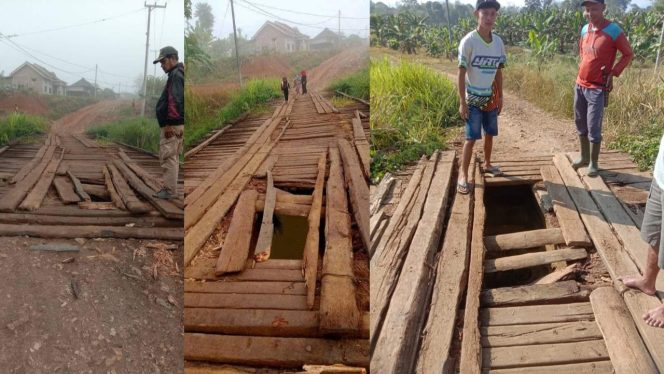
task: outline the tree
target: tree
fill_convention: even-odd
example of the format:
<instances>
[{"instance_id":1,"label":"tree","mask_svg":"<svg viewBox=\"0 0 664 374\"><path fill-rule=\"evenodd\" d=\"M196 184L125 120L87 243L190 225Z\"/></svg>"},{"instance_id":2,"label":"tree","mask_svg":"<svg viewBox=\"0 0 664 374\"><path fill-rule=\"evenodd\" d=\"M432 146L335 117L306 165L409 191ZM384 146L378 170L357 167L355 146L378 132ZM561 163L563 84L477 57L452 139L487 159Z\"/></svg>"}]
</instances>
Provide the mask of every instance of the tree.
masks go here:
<instances>
[{"instance_id":1,"label":"tree","mask_svg":"<svg viewBox=\"0 0 664 374\"><path fill-rule=\"evenodd\" d=\"M620 15L624 14L627 9L631 0L606 0L606 10L608 14L616 15Z\"/></svg>"},{"instance_id":2,"label":"tree","mask_svg":"<svg viewBox=\"0 0 664 374\"><path fill-rule=\"evenodd\" d=\"M525 10L530 11L537 11L542 9L542 4L540 0L525 0L524 7Z\"/></svg>"}]
</instances>

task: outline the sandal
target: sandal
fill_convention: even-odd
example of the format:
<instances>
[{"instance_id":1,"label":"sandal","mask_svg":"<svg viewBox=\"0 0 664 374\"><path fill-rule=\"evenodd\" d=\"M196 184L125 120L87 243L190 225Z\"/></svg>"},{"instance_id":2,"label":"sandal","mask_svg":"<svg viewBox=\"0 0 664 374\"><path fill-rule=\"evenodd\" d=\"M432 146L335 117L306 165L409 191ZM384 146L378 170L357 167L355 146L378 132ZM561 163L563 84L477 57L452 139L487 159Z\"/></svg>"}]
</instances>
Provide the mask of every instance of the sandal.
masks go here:
<instances>
[{"instance_id":1,"label":"sandal","mask_svg":"<svg viewBox=\"0 0 664 374\"><path fill-rule=\"evenodd\" d=\"M467 182L462 184L463 183L458 182L457 185L457 192L461 194L466 195L470 192L470 188Z\"/></svg>"},{"instance_id":2,"label":"sandal","mask_svg":"<svg viewBox=\"0 0 664 374\"><path fill-rule=\"evenodd\" d=\"M490 167L485 169L485 172L491 174L495 177L500 176L503 174L499 167L497 166L493 165Z\"/></svg>"}]
</instances>

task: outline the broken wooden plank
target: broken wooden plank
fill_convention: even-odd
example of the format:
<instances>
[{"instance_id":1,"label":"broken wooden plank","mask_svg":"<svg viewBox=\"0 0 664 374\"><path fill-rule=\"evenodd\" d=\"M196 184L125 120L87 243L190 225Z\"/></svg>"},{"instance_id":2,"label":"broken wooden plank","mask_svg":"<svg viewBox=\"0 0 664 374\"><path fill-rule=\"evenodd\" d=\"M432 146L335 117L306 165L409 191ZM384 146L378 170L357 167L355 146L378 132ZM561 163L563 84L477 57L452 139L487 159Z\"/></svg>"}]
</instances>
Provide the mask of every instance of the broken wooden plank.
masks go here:
<instances>
[{"instance_id":1,"label":"broken wooden plank","mask_svg":"<svg viewBox=\"0 0 664 374\"><path fill-rule=\"evenodd\" d=\"M153 190L158 192L161 188L161 185L159 181L148 172L144 170L141 166L127 155L121 147L118 154L125 163L137 176L143 180L145 184Z\"/></svg>"},{"instance_id":2,"label":"broken wooden plank","mask_svg":"<svg viewBox=\"0 0 664 374\"><path fill-rule=\"evenodd\" d=\"M366 181L361 172L362 169L356 154L352 149L348 141L344 139L339 139L338 142L339 151L343 164L344 173L349 195L355 221L359 229L362 240L367 250L371 245L369 222L369 188Z\"/></svg>"},{"instance_id":3,"label":"broken wooden plank","mask_svg":"<svg viewBox=\"0 0 664 374\"><path fill-rule=\"evenodd\" d=\"M329 364L342 363L346 365L368 367L369 363L369 357L368 340L345 339L341 340L302 338L285 338L217 335L194 333L185 333L184 340L184 359L247 365L292 368L300 368L305 364L310 363Z\"/></svg>"},{"instance_id":4,"label":"broken wooden plank","mask_svg":"<svg viewBox=\"0 0 664 374\"><path fill-rule=\"evenodd\" d=\"M182 240L183 232L177 228L169 227L148 228L144 227L99 226L86 226L40 225L30 225L0 224L0 236L28 236L46 238L123 238L149 239L172 240Z\"/></svg>"},{"instance_id":5,"label":"broken wooden plank","mask_svg":"<svg viewBox=\"0 0 664 374\"><path fill-rule=\"evenodd\" d=\"M594 316L590 302L580 302L574 303L546 305L508 307L484 308L480 310L480 318L483 326L517 325L526 324L561 322L584 321L590 321L594 320Z\"/></svg>"},{"instance_id":6,"label":"broken wooden plank","mask_svg":"<svg viewBox=\"0 0 664 374\"><path fill-rule=\"evenodd\" d=\"M57 147L53 145L48 147L39 163L34 166L25 177L18 182L8 191L4 194L0 200L0 212L13 212L19 204L37 182L44 170L50 162Z\"/></svg>"},{"instance_id":7,"label":"broken wooden plank","mask_svg":"<svg viewBox=\"0 0 664 374\"><path fill-rule=\"evenodd\" d=\"M117 208L114 203L110 202L93 202L83 201L78 203L78 207L81 209L100 210L113 210L117 209Z\"/></svg>"},{"instance_id":8,"label":"broken wooden plank","mask_svg":"<svg viewBox=\"0 0 664 374\"><path fill-rule=\"evenodd\" d=\"M546 365L580 363L582 362L602 360L608 358L608 352L603 340L599 339L600 340L565 343L536 345L536 349L529 345L524 346L502 347L488 347L483 350L483 360L485 368L508 368Z\"/></svg>"},{"instance_id":9,"label":"broken wooden plank","mask_svg":"<svg viewBox=\"0 0 664 374\"><path fill-rule=\"evenodd\" d=\"M388 193L392 188L394 184L395 180L391 173L387 172L383 177L377 188L371 196L370 200L370 215L372 216L377 213L381 206L383 201Z\"/></svg>"},{"instance_id":10,"label":"broken wooden plank","mask_svg":"<svg viewBox=\"0 0 664 374\"><path fill-rule=\"evenodd\" d=\"M84 202L90 202L91 200L90 196L85 192L80 181L71 171L72 170L67 170L67 174L69 175L70 179L74 186L74 189L77 194Z\"/></svg>"},{"instance_id":11,"label":"broken wooden plank","mask_svg":"<svg viewBox=\"0 0 664 374\"><path fill-rule=\"evenodd\" d=\"M484 270L488 273L525 268L549 264L560 261L570 261L582 259L587 257L587 251L583 248L565 248L553 251L529 253L527 254L503 257L495 259L487 259L484 263Z\"/></svg>"},{"instance_id":12,"label":"broken wooden plank","mask_svg":"<svg viewBox=\"0 0 664 374\"><path fill-rule=\"evenodd\" d=\"M106 166L110 172L112 182L120 198L123 202L123 204L131 213L143 213L151 210L150 206L138 199L137 197L127 183L127 182L116 166L109 162ZM116 206L118 205L114 202Z\"/></svg>"},{"instance_id":13,"label":"broken wooden plank","mask_svg":"<svg viewBox=\"0 0 664 374\"><path fill-rule=\"evenodd\" d=\"M488 236L484 238L484 243L487 251L501 251L517 249L522 249L540 247L549 244L557 244L566 243L561 230L556 228L551 229L544 229L518 232L493 236Z\"/></svg>"},{"instance_id":14,"label":"broken wooden plank","mask_svg":"<svg viewBox=\"0 0 664 374\"><path fill-rule=\"evenodd\" d=\"M360 313L356 303L354 277L352 265L353 257L351 235L351 227L350 217L344 184L344 175L338 150L330 147L329 151L330 161L330 168L326 191L326 218L325 223L326 241L321 280L320 315L320 328L322 332L339 333L350 332L359 329Z\"/></svg>"},{"instance_id":15,"label":"broken wooden plank","mask_svg":"<svg viewBox=\"0 0 664 374\"><path fill-rule=\"evenodd\" d=\"M52 159L44 170L40 178L27 196L19 206L20 209L30 211L37 210L41 205L52 183L55 176L55 173L64 155L64 149L62 149L59 156Z\"/></svg>"},{"instance_id":16,"label":"broken wooden plank","mask_svg":"<svg viewBox=\"0 0 664 374\"><path fill-rule=\"evenodd\" d=\"M576 281L572 280L557 283L542 285L532 285L513 287L508 287L483 290L480 297L482 307L526 305L546 303L576 301L574 302L587 301L590 294L589 290L580 288Z\"/></svg>"},{"instance_id":17,"label":"broken wooden plank","mask_svg":"<svg viewBox=\"0 0 664 374\"><path fill-rule=\"evenodd\" d=\"M597 323L603 335L609 356L614 367L618 373L654 373L659 371L651 358L650 354L645 346L622 298L613 287L601 287L592 292L590 299Z\"/></svg>"},{"instance_id":18,"label":"broken wooden plank","mask_svg":"<svg viewBox=\"0 0 664 374\"><path fill-rule=\"evenodd\" d=\"M277 295L273 294L268 297L258 297L254 294L214 294L192 293L184 293L184 306L187 308L214 308L237 309L272 309L295 310L307 310L306 299L305 295Z\"/></svg>"},{"instance_id":19,"label":"broken wooden plank","mask_svg":"<svg viewBox=\"0 0 664 374\"><path fill-rule=\"evenodd\" d=\"M538 280L533 284L549 284L557 282L566 276L571 274L575 272L579 269L579 263L574 263L564 268L560 269L546 275Z\"/></svg>"},{"instance_id":20,"label":"broken wooden plank","mask_svg":"<svg viewBox=\"0 0 664 374\"><path fill-rule=\"evenodd\" d=\"M193 293L199 292L202 293L216 293L225 294L229 293L242 294L279 294L302 295L306 295L306 285L302 282L268 282L246 281L231 281L209 282L196 282L188 281L184 283L184 292Z\"/></svg>"},{"instance_id":21,"label":"broken wooden plank","mask_svg":"<svg viewBox=\"0 0 664 374\"><path fill-rule=\"evenodd\" d=\"M256 190L245 190L240 196L236 205L228 232L224 239L224 243L217 261L215 273L219 275L229 272L236 272L244 270L250 251L250 246L253 233L254 222L256 211L256 201L258 194Z\"/></svg>"},{"instance_id":22,"label":"broken wooden plank","mask_svg":"<svg viewBox=\"0 0 664 374\"><path fill-rule=\"evenodd\" d=\"M106 200L110 199L110 195L108 190L107 190L106 186L101 186L99 185L82 183L82 186L84 190L88 195L93 196L99 199Z\"/></svg>"},{"instance_id":23,"label":"broken wooden plank","mask_svg":"<svg viewBox=\"0 0 664 374\"><path fill-rule=\"evenodd\" d=\"M591 244L573 200L562 179L555 166L542 167L541 172L550 197L554 205L554 210L562 231L563 235L568 246L588 246Z\"/></svg>"},{"instance_id":24,"label":"broken wooden plank","mask_svg":"<svg viewBox=\"0 0 664 374\"><path fill-rule=\"evenodd\" d=\"M383 373L403 373L411 370L417 358L417 342L420 334L414 334L413 331L421 331L426 305L432 285L433 272L430 267L439 244L440 236L442 232L451 180L453 162L455 158L455 152L444 152L436 162L435 170L423 209L422 215L409 246L404 264L386 310L382 325L372 353L372 370ZM380 314L373 317L380 318Z\"/></svg>"},{"instance_id":25,"label":"broken wooden plank","mask_svg":"<svg viewBox=\"0 0 664 374\"><path fill-rule=\"evenodd\" d=\"M109 170L108 165L103 165L102 172L104 176L106 187L109 193L111 200L118 209L127 210L127 208L122 199L118 193L113 183L111 175Z\"/></svg>"},{"instance_id":26,"label":"broken wooden plank","mask_svg":"<svg viewBox=\"0 0 664 374\"><path fill-rule=\"evenodd\" d=\"M481 339L483 347L498 347L547 344L591 340L597 340L603 338L601 331L595 321L573 321L569 322L545 323L503 326L490 326L482 327L482 337Z\"/></svg>"},{"instance_id":27,"label":"broken wooden plank","mask_svg":"<svg viewBox=\"0 0 664 374\"><path fill-rule=\"evenodd\" d=\"M276 192L271 171L267 171L266 195L261 226L254 253L254 259L258 262L263 262L269 259L271 251L274 228L273 216L276 199Z\"/></svg>"},{"instance_id":28,"label":"broken wooden plank","mask_svg":"<svg viewBox=\"0 0 664 374\"><path fill-rule=\"evenodd\" d=\"M19 182L25 178L29 174L33 171L36 166L41 163L42 160L47 151L50 151L50 149L56 149L48 144L44 144L38 151L35 156L16 173L9 182L9 184L14 184Z\"/></svg>"},{"instance_id":29,"label":"broken wooden plank","mask_svg":"<svg viewBox=\"0 0 664 374\"><path fill-rule=\"evenodd\" d=\"M319 257L319 237L321 217L321 211L323 199L323 191L325 184L325 179L327 164L327 151L321 155L318 164L318 174L312 197L311 209L308 215L308 230L303 253L303 271L307 289L307 305L311 310L314 305L317 277Z\"/></svg>"}]
</instances>

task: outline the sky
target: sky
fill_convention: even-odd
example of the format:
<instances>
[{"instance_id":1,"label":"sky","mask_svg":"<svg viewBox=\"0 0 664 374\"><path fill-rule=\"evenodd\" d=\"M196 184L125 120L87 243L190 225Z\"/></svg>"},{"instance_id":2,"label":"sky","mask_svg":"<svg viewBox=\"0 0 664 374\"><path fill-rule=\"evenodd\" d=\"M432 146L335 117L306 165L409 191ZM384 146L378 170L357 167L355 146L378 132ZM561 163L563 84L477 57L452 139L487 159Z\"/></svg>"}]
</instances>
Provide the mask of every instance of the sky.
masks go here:
<instances>
[{"instance_id":1,"label":"sky","mask_svg":"<svg viewBox=\"0 0 664 374\"><path fill-rule=\"evenodd\" d=\"M339 27L339 12L341 9L341 30L344 35L357 34L368 38L369 30L369 0L283 0L279 1L263 0L234 0L234 7L237 27L250 39L267 20L283 22L296 27L301 32L312 37L319 34L326 26L336 32ZM229 0L221 0L207 1L195 0L191 10L195 13L196 3L206 2L212 7L215 20L213 34L217 37L224 38L233 32L232 20ZM195 16L191 23L195 24Z\"/></svg>"},{"instance_id":2,"label":"sky","mask_svg":"<svg viewBox=\"0 0 664 374\"><path fill-rule=\"evenodd\" d=\"M501 5L507 6L509 5L522 7L524 4L524 0L498 0ZM633 0L630 2L636 4L640 7L646 7L652 5L652 0ZM394 6L400 0L382 0L380 1L390 6ZM474 5L476 2L476 0L459 0L461 3ZM427 2L425 1L419 0L418 3ZM456 0L450 0L451 4ZM375 3L379 1L374 0Z\"/></svg>"},{"instance_id":3,"label":"sky","mask_svg":"<svg viewBox=\"0 0 664 374\"><path fill-rule=\"evenodd\" d=\"M98 66L97 83L102 88L111 88L117 92L136 92L135 81L143 76L148 9L144 7L144 0L115 0L111 1L93 0L2 0L3 6L0 18L0 70L5 77L26 61L38 64L53 72L70 85L82 78L94 83L96 63ZM162 46L173 45L180 53L180 60L184 58L184 0L168 0L165 8L157 8L152 11L149 49L148 76L155 72L152 62ZM150 4L164 5L165 0L150 0ZM157 63L156 76L165 75Z\"/></svg>"}]
</instances>

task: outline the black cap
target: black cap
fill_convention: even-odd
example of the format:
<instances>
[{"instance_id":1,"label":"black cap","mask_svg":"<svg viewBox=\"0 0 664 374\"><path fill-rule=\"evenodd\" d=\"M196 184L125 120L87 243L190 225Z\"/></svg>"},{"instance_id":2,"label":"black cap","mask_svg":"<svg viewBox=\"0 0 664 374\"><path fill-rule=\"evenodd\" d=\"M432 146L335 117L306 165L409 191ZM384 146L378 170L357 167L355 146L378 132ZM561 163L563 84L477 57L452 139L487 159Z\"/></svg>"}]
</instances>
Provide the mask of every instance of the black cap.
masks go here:
<instances>
[{"instance_id":1,"label":"black cap","mask_svg":"<svg viewBox=\"0 0 664 374\"><path fill-rule=\"evenodd\" d=\"M485 8L494 8L497 10L501 9L500 8L500 4L495 0L477 0L476 6L476 10L477 10Z\"/></svg>"},{"instance_id":2,"label":"black cap","mask_svg":"<svg viewBox=\"0 0 664 374\"><path fill-rule=\"evenodd\" d=\"M167 46L161 49L159 55L156 60L153 61L153 65L159 62L165 58L169 56L177 56L178 54L177 50L175 48L170 46Z\"/></svg>"},{"instance_id":3,"label":"black cap","mask_svg":"<svg viewBox=\"0 0 664 374\"><path fill-rule=\"evenodd\" d=\"M605 0L584 0L581 4L581 6L584 6L590 4L605 4Z\"/></svg>"}]
</instances>

